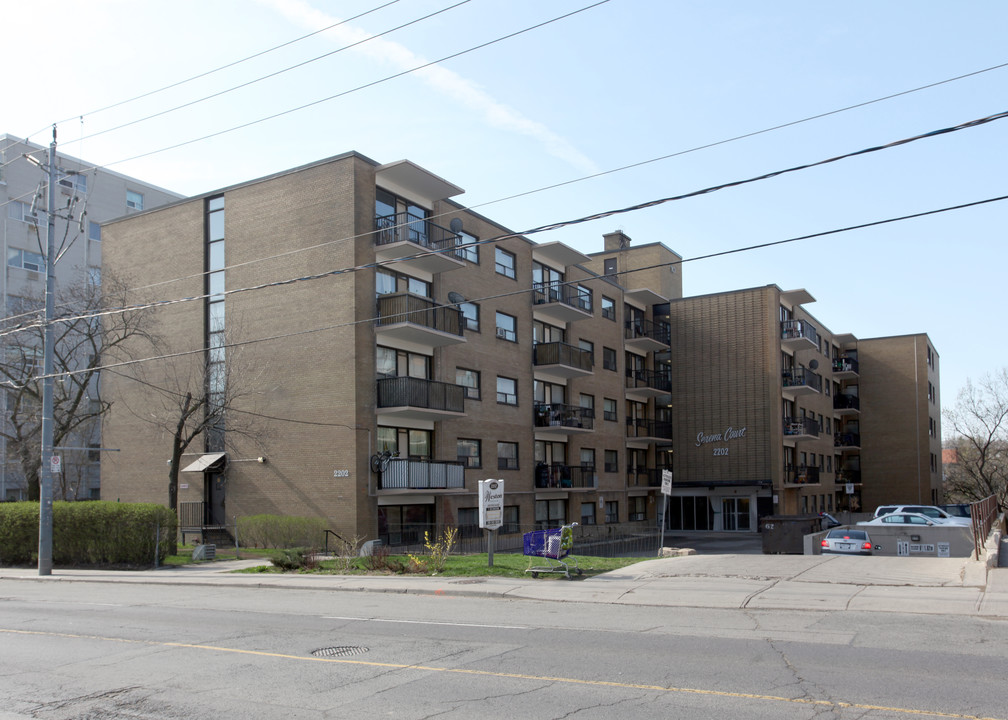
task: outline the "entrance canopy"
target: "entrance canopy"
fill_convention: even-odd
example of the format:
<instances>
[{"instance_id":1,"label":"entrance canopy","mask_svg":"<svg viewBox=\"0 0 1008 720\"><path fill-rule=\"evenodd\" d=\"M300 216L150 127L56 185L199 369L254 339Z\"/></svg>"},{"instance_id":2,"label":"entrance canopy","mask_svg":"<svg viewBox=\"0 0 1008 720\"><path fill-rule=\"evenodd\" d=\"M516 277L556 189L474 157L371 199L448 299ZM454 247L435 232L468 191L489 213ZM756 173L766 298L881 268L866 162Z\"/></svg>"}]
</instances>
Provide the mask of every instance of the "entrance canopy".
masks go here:
<instances>
[{"instance_id":1,"label":"entrance canopy","mask_svg":"<svg viewBox=\"0 0 1008 720\"><path fill-rule=\"evenodd\" d=\"M209 453L201 455L196 461L182 468L181 472L201 472L207 470L211 470L220 469L224 464L226 455L223 451L216 453Z\"/></svg>"}]
</instances>

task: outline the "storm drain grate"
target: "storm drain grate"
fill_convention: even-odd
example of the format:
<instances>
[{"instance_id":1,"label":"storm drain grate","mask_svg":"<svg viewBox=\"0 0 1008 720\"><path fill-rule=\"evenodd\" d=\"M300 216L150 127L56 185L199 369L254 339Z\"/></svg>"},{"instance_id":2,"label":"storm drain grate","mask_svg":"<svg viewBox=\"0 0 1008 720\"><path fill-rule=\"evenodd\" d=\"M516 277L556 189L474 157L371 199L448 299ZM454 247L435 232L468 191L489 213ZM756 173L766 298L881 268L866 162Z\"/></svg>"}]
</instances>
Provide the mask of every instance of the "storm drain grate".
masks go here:
<instances>
[{"instance_id":1,"label":"storm drain grate","mask_svg":"<svg viewBox=\"0 0 1008 720\"><path fill-rule=\"evenodd\" d=\"M311 654L316 657L339 657L366 653L368 648L360 646L336 646L334 647L327 647L314 650Z\"/></svg>"}]
</instances>

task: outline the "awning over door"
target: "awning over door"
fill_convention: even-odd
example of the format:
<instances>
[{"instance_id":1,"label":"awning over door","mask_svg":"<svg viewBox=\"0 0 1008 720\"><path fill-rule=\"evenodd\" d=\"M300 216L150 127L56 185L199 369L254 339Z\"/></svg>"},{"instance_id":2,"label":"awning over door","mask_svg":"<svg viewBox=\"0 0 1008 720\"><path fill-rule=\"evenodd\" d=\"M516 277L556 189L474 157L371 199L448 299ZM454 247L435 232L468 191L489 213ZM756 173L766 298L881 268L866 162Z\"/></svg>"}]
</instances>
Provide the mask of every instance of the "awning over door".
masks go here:
<instances>
[{"instance_id":1,"label":"awning over door","mask_svg":"<svg viewBox=\"0 0 1008 720\"><path fill-rule=\"evenodd\" d=\"M182 468L181 472L201 472L207 470L212 470L219 469L224 465L226 456L224 452L210 453L201 455L196 461Z\"/></svg>"}]
</instances>

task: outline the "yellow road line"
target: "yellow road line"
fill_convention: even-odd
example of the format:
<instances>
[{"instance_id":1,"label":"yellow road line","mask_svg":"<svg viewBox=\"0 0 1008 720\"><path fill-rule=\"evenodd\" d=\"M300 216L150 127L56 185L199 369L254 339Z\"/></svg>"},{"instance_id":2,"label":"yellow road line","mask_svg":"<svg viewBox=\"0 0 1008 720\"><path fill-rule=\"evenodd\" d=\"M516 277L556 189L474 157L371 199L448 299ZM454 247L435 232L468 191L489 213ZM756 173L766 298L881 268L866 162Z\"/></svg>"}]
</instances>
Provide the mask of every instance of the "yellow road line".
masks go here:
<instances>
[{"instance_id":1,"label":"yellow road line","mask_svg":"<svg viewBox=\"0 0 1008 720\"><path fill-rule=\"evenodd\" d=\"M889 706L768 695L599 680L587 680L567 677L534 675L459 668L451 668L398 663L390 663L338 658L296 655L225 647L202 644L182 643L168 641L136 640L103 636L0 628L0 633L41 636L72 639L84 639L200 650L292 660L382 668L492 677L577 685L653 691L674 694L686 694L798 704L841 709L874 710L920 717L950 718L957 720L1004 720L991 717Z\"/></svg>"}]
</instances>

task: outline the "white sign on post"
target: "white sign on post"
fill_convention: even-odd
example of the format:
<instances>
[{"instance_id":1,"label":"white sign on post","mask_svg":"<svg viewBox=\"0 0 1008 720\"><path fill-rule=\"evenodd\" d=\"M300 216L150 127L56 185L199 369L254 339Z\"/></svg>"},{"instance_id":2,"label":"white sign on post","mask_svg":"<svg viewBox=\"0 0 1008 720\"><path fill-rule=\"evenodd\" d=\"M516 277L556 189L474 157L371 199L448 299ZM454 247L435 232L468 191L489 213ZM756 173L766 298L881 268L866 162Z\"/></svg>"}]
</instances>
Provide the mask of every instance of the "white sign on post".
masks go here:
<instances>
[{"instance_id":1,"label":"white sign on post","mask_svg":"<svg viewBox=\"0 0 1008 720\"><path fill-rule=\"evenodd\" d=\"M53 454L50 458L50 472L53 474L59 474L61 470L61 456Z\"/></svg>"},{"instance_id":2,"label":"white sign on post","mask_svg":"<svg viewBox=\"0 0 1008 720\"><path fill-rule=\"evenodd\" d=\"M662 478L661 493L667 496L671 495L673 474L670 470L664 469L662 471Z\"/></svg>"},{"instance_id":3,"label":"white sign on post","mask_svg":"<svg viewBox=\"0 0 1008 720\"><path fill-rule=\"evenodd\" d=\"M488 479L479 481L479 527L493 531L499 529L503 523L503 511L504 481L500 479Z\"/></svg>"}]
</instances>

